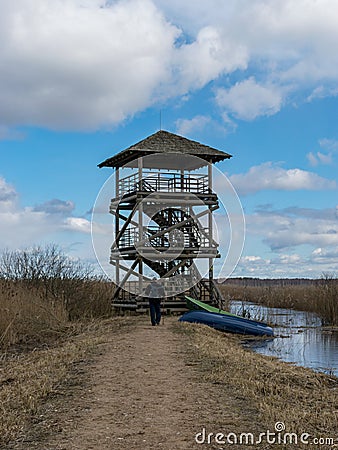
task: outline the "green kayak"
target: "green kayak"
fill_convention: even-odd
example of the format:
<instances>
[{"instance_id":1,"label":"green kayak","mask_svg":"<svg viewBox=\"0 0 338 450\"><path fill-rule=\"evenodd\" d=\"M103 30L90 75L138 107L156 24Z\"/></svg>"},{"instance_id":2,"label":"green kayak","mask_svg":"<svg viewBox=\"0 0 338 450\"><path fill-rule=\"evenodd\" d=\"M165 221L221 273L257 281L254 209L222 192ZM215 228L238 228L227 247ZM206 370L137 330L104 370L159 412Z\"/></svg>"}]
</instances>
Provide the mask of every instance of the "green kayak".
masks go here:
<instances>
[{"instance_id":1,"label":"green kayak","mask_svg":"<svg viewBox=\"0 0 338 450\"><path fill-rule=\"evenodd\" d=\"M236 315L207 304L201 301L192 298L187 296L185 296L188 308L191 310L201 310L213 313L223 314L225 315L238 317Z\"/></svg>"}]
</instances>

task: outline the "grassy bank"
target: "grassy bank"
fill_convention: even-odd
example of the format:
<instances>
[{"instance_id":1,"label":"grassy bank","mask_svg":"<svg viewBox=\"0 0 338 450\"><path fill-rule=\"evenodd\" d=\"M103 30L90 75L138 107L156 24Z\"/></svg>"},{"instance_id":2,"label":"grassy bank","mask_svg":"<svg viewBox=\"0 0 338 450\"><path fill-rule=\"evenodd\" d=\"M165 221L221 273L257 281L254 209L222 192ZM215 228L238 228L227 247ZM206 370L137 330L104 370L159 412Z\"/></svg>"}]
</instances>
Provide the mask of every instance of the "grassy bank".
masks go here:
<instances>
[{"instance_id":1,"label":"grassy bank","mask_svg":"<svg viewBox=\"0 0 338 450\"><path fill-rule=\"evenodd\" d=\"M244 301L249 301L270 307L287 308L313 312L319 315L322 319L324 325L329 325L338 326L338 278L325 277L319 280L315 280L313 284L309 285L263 286L248 286L232 285L230 279L224 284L219 286L222 293L226 299L234 299Z\"/></svg>"},{"instance_id":2,"label":"grassy bank","mask_svg":"<svg viewBox=\"0 0 338 450\"><path fill-rule=\"evenodd\" d=\"M281 362L275 358L265 357L242 348L239 339L203 326L187 324L175 325L189 337L193 355L203 369L204 376L207 381L223 385L231 394L234 398L244 402L249 410L255 411L261 424L265 427L262 432L268 429L274 431L274 424L281 421L285 424L287 432L300 433L308 433L313 437L338 437L338 379L313 372L311 370ZM282 447L274 446L274 448L302 448L301 445L291 447ZM324 446L320 448L333 448ZM253 430L242 430L248 432Z\"/></svg>"}]
</instances>

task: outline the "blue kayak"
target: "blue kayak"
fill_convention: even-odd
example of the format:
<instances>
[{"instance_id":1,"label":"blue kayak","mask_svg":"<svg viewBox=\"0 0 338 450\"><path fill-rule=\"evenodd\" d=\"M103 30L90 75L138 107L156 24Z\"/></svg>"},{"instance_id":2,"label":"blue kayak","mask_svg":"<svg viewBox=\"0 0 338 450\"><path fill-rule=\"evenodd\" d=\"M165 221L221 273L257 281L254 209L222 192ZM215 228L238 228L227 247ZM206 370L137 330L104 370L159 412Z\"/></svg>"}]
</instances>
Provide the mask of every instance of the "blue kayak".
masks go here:
<instances>
[{"instance_id":1,"label":"blue kayak","mask_svg":"<svg viewBox=\"0 0 338 450\"><path fill-rule=\"evenodd\" d=\"M221 331L247 335L262 336L273 336L273 329L265 323L243 318L238 316L233 316L197 310L193 310L185 313L178 321L204 324Z\"/></svg>"}]
</instances>

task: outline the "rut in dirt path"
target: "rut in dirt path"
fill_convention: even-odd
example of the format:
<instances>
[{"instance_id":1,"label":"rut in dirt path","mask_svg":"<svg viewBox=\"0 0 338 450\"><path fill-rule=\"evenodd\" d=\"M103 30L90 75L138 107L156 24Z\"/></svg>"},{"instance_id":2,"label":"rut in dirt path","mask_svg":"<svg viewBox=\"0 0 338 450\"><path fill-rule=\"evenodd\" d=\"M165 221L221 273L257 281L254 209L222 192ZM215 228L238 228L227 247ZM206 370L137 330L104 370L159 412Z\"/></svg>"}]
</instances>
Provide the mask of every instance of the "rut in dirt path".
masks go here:
<instances>
[{"instance_id":1,"label":"rut in dirt path","mask_svg":"<svg viewBox=\"0 0 338 450\"><path fill-rule=\"evenodd\" d=\"M229 406L229 397L225 398L220 387L202 381L201 373L187 361L184 348L183 335L174 331L172 323L174 319L166 320L165 326L151 327L143 317L128 332L112 333L93 366L89 368L89 379L90 392L85 393L76 408L83 412L75 421L75 427L66 428L47 445L42 448L46 450L86 450L151 449L180 450L202 448L195 443L195 435L205 426L215 432L236 427L239 419L237 410ZM208 445L210 449L219 447Z\"/></svg>"}]
</instances>

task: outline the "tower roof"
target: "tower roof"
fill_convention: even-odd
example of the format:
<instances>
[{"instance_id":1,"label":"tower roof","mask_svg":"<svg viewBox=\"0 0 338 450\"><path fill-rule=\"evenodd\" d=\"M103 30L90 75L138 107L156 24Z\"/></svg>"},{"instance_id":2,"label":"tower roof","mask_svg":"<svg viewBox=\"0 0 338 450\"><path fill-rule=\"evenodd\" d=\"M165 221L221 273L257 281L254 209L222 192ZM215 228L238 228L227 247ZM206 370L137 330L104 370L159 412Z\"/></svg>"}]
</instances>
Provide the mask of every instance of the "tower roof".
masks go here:
<instances>
[{"instance_id":1,"label":"tower roof","mask_svg":"<svg viewBox=\"0 0 338 450\"><path fill-rule=\"evenodd\" d=\"M163 130L161 130L122 151L112 157L107 159L98 165L99 168L106 167L118 168L127 165L133 166L132 161L136 160L137 158L153 154L171 154L172 156L181 155L190 155L195 156L208 162L216 163L225 159L229 159L232 155L203 144Z\"/></svg>"}]
</instances>

